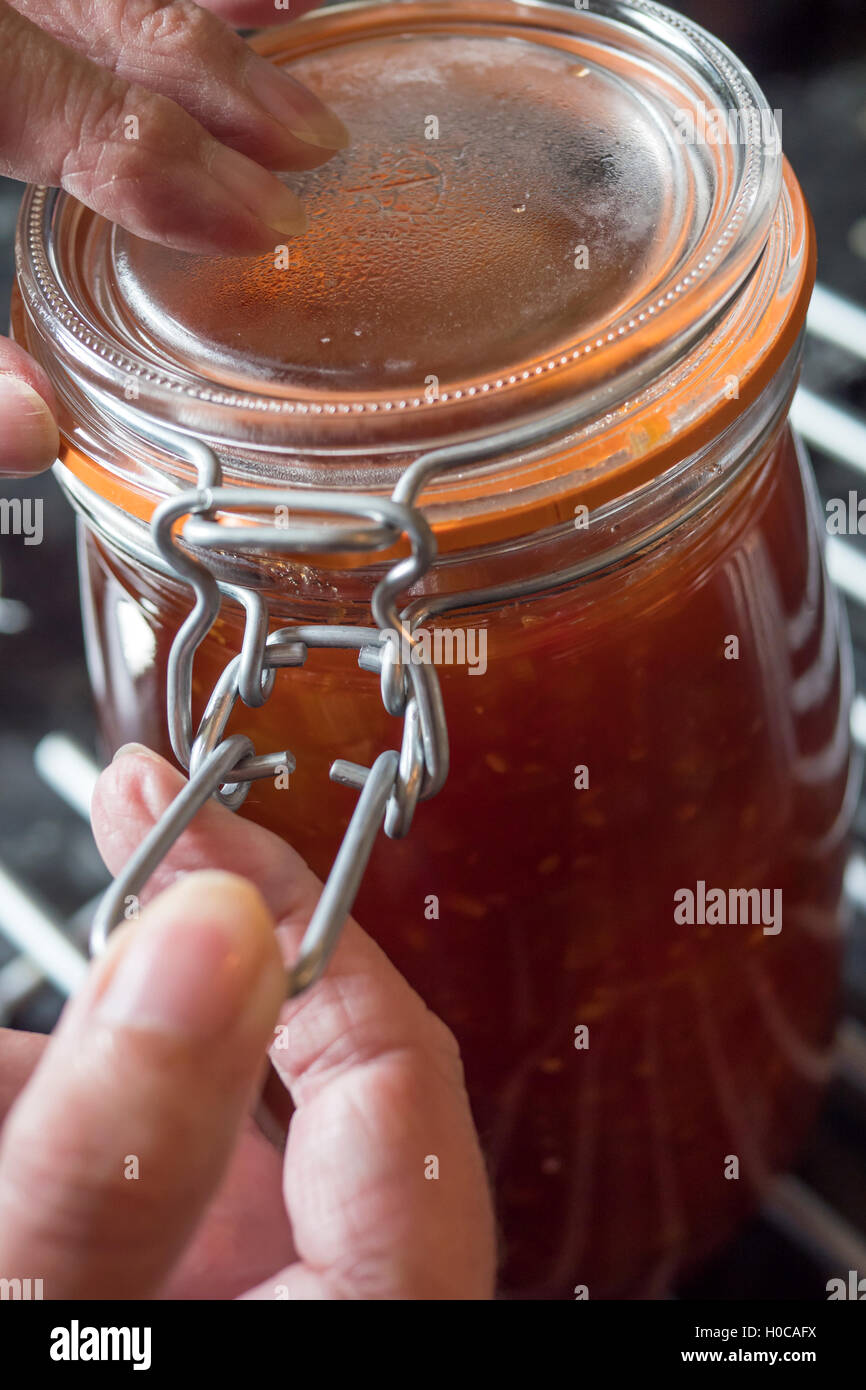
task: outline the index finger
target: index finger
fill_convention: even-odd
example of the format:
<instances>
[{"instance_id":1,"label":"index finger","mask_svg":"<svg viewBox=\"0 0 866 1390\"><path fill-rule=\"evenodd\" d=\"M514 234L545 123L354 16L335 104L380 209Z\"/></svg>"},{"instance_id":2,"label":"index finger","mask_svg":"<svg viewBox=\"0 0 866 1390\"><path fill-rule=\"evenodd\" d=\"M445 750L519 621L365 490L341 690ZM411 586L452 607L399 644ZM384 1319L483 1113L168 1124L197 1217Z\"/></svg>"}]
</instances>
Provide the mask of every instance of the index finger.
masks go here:
<instances>
[{"instance_id":1,"label":"index finger","mask_svg":"<svg viewBox=\"0 0 866 1390\"><path fill-rule=\"evenodd\" d=\"M266 167L280 170L307 169L320 165L349 142L342 122L320 99L291 76L259 55L209 9L186 0L101 0L97 6L86 0L68 0L60 7L52 0L12 0L15 9L44 31L114 75L174 101L216 137ZM271 22L289 15L270 7Z\"/></svg>"},{"instance_id":2,"label":"index finger","mask_svg":"<svg viewBox=\"0 0 866 1390\"><path fill-rule=\"evenodd\" d=\"M102 215L139 235L180 249L208 253L256 254L273 249L276 241L303 231L306 223L298 198L278 179L237 150L220 143L180 105L159 94L115 76L58 41L0 0L0 85L7 101L0 127L0 171L34 182L61 186Z\"/></svg>"}]
</instances>

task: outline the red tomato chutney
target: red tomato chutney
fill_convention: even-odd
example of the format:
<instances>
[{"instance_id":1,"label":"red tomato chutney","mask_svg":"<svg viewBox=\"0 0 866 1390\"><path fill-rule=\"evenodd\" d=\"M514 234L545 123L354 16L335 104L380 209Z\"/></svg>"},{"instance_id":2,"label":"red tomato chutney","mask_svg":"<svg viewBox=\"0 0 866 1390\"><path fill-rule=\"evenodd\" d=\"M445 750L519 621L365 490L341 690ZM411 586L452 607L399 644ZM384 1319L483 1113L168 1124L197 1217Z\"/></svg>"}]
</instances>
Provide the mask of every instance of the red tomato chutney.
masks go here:
<instances>
[{"instance_id":1,"label":"red tomato chutney","mask_svg":"<svg viewBox=\"0 0 866 1390\"><path fill-rule=\"evenodd\" d=\"M23 206L16 334L49 370L65 410L59 478L80 515L82 590L90 667L107 749L139 739L172 756L164 708L168 652L191 597L153 548L147 523L160 500L194 481L189 464L147 434L152 420L208 441L236 486L324 489L387 497L404 469L426 449L487 437L529 420L550 420L545 441L437 475L420 499L439 546L435 565L404 598L434 651L449 731L452 771L442 791L420 804L405 839L378 837L354 913L459 1040L502 1233L501 1292L519 1298L654 1296L727 1236L796 1153L826 1078L835 1023L841 887L850 812L850 656L835 597L826 587L810 470L786 423L815 263L811 227L797 182L772 139L754 80L702 31L654 6L424 5L342 7L256 41L335 106L354 134L351 150L293 180L310 211L311 232L281 255L218 262L168 251L111 228L69 197L31 189ZM346 651L313 650L303 668L280 671L262 708L237 706L229 726L264 752L288 746L298 761L289 779L255 782L239 812L285 836L325 877L358 797L327 777L335 757L368 765L402 735L382 704L378 679ZM371 590L406 544L384 555L231 547L207 553L218 580L265 597L272 625L370 623ZM220 617L194 659L195 719L244 635L243 609L226 587ZM682 112L750 111L721 142L691 136Z\"/></svg>"}]
</instances>

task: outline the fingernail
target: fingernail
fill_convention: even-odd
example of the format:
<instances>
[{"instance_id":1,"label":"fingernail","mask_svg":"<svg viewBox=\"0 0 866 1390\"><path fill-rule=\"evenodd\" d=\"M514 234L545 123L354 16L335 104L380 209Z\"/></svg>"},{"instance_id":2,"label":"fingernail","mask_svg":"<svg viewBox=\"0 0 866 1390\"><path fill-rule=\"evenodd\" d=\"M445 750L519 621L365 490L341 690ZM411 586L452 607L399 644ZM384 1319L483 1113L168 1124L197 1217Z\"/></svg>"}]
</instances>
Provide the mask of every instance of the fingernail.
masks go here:
<instances>
[{"instance_id":1,"label":"fingernail","mask_svg":"<svg viewBox=\"0 0 866 1390\"><path fill-rule=\"evenodd\" d=\"M225 146L218 146L211 160L209 172L221 185L271 228L284 234L299 235L307 229L306 215L297 197L274 176L240 153Z\"/></svg>"},{"instance_id":2,"label":"fingernail","mask_svg":"<svg viewBox=\"0 0 866 1390\"><path fill-rule=\"evenodd\" d=\"M299 83L271 63L255 57L248 71L248 77L251 88L258 101L272 116L301 141L319 148L335 151L346 148L351 140L346 127L336 114Z\"/></svg>"},{"instance_id":3,"label":"fingernail","mask_svg":"<svg viewBox=\"0 0 866 1390\"><path fill-rule=\"evenodd\" d=\"M0 474L25 474L44 470L56 460L60 444L57 426L47 405L33 388L19 378L0 374Z\"/></svg>"},{"instance_id":4,"label":"fingernail","mask_svg":"<svg viewBox=\"0 0 866 1390\"><path fill-rule=\"evenodd\" d=\"M192 1040L213 1038L262 1001L262 991L257 987L268 970L274 970L272 919L258 891L251 885L231 874L209 871L185 875L151 903L130 935L95 1011L100 1020Z\"/></svg>"},{"instance_id":5,"label":"fingernail","mask_svg":"<svg viewBox=\"0 0 866 1390\"><path fill-rule=\"evenodd\" d=\"M130 742L119 747L112 758L112 762L115 762L121 758L134 755L153 758L157 756L153 750L139 743L134 742Z\"/></svg>"}]
</instances>

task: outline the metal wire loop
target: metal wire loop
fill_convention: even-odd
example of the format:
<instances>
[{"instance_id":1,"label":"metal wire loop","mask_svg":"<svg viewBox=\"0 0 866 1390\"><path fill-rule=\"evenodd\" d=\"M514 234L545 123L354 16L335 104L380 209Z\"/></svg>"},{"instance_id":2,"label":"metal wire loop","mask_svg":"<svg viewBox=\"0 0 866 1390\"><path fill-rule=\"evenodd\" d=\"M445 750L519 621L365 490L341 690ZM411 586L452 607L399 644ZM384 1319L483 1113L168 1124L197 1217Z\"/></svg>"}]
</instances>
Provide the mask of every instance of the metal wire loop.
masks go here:
<instances>
[{"instance_id":1,"label":"metal wire loop","mask_svg":"<svg viewBox=\"0 0 866 1390\"><path fill-rule=\"evenodd\" d=\"M278 669L304 666L311 648L356 648L360 667L378 674L383 708L404 721L400 751L386 750L368 767L337 759L331 767L331 779L360 793L354 811L287 982L289 997L309 987L327 967L381 826L391 839L407 835L419 800L436 794L448 772L448 735L438 678L432 665L417 660L412 621L399 612L397 599L424 575L437 555L432 529L415 501L435 469L412 465L389 498L309 490L224 487L218 457L202 443L149 422L147 437L190 461L197 470L197 486L178 493L158 506L151 523L154 545L168 567L191 586L195 602L172 642L167 671L167 720L172 747L178 760L189 769L189 782L148 835L103 899L92 928L92 951L104 950L108 934L200 808L212 797L233 811L241 805L253 781L296 768L289 750L259 755L248 737L225 733L238 702L259 709L272 694ZM219 584L200 554L209 550L275 551L290 554L390 550L402 534L407 537L411 554L393 564L374 589L371 604L375 626L303 625L268 633L269 609L262 595L235 584ZM241 652L228 662L214 688L195 734L191 723L194 655L218 618L223 593L244 607L245 623ZM249 519L264 511L274 515L273 525ZM315 522L295 521L292 514L318 517ZM329 515L348 519L338 524L322 521ZM231 514L244 520L234 525L224 518Z\"/></svg>"},{"instance_id":2,"label":"metal wire loop","mask_svg":"<svg viewBox=\"0 0 866 1390\"><path fill-rule=\"evenodd\" d=\"M105 950L109 933L122 920L138 916L140 893L180 836L226 776L243 758L254 751L251 741L242 735L235 735L213 749L151 830L103 896L93 920L90 937L91 954L98 955Z\"/></svg>"},{"instance_id":3,"label":"metal wire loop","mask_svg":"<svg viewBox=\"0 0 866 1390\"><path fill-rule=\"evenodd\" d=\"M423 747L420 731L420 717L417 702L411 698L406 709L402 742L397 775L392 793L387 806L384 826L386 835L393 839L403 838L408 833L423 786L425 767Z\"/></svg>"}]
</instances>

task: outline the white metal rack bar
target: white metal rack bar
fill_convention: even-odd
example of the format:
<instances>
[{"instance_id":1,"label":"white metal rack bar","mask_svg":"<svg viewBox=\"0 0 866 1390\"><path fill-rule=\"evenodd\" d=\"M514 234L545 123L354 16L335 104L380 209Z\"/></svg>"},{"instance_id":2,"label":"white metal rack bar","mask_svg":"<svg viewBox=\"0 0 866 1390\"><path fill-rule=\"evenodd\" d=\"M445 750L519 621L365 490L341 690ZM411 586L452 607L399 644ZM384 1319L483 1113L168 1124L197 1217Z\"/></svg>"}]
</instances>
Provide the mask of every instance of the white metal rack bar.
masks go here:
<instances>
[{"instance_id":1,"label":"white metal rack bar","mask_svg":"<svg viewBox=\"0 0 866 1390\"><path fill-rule=\"evenodd\" d=\"M61 926L22 884L0 864L0 928L13 944L30 962L39 967L46 977L64 994L74 993L83 981L87 968L87 961L83 952L73 944Z\"/></svg>"}]
</instances>

